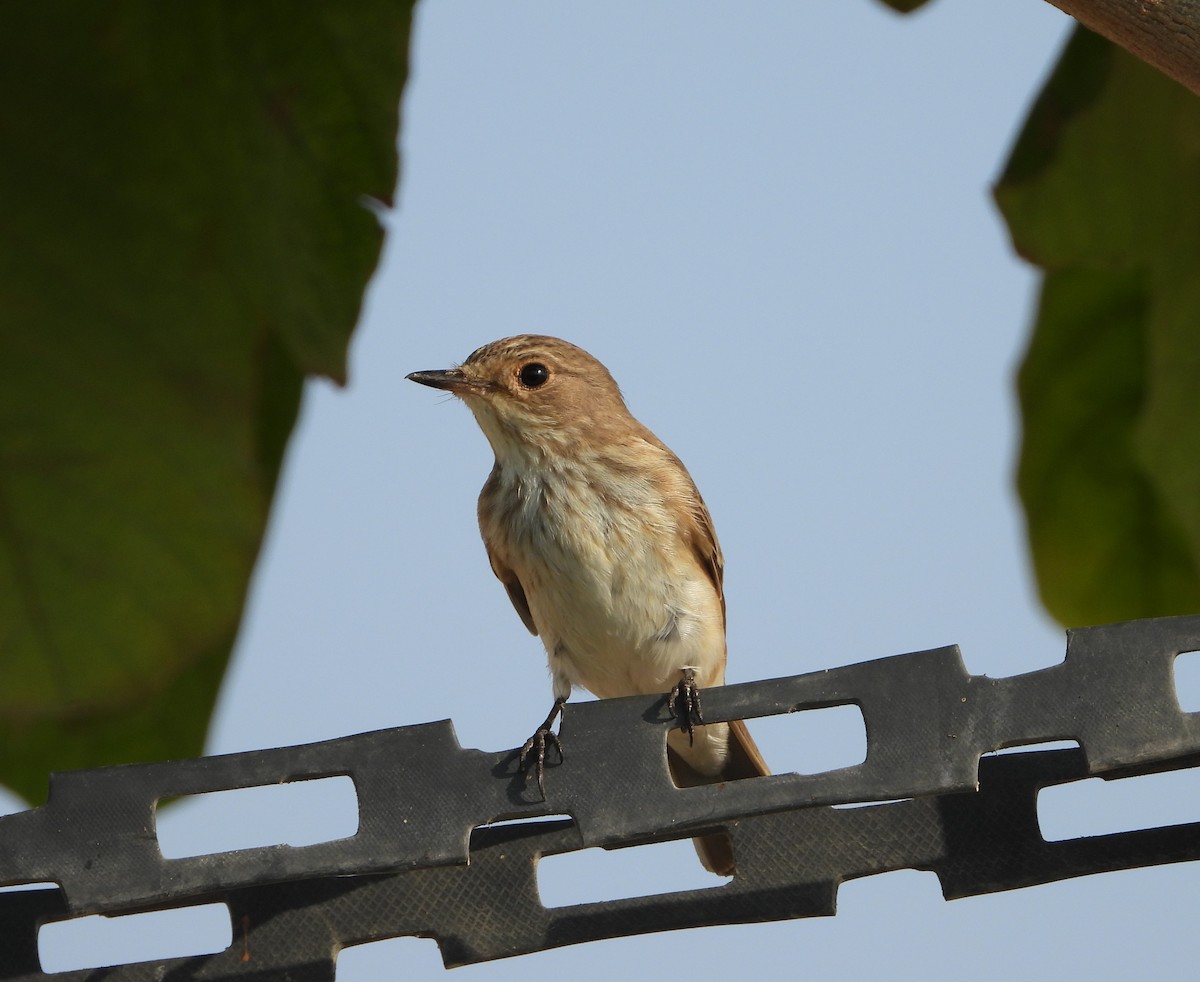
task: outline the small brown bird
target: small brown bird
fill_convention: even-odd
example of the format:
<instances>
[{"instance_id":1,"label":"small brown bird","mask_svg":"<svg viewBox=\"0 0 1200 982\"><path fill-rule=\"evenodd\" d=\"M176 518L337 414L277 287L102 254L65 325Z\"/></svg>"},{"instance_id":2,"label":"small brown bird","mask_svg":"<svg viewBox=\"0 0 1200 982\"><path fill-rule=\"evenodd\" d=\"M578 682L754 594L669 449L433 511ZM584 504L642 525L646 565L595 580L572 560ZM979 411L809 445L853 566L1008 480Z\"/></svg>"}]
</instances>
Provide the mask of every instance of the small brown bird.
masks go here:
<instances>
[{"instance_id":1,"label":"small brown bird","mask_svg":"<svg viewBox=\"0 0 1200 982\"><path fill-rule=\"evenodd\" d=\"M723 559L707 508L682 462L629 412L607 368L582 349L555 337L525 335L500 340L477 349L459 368L411 373L408 379L453 393L469 406L494 450L495 463L478 500L478 518L489 561L526 627L541 638L547 652L555 700L551 713L521 751L521 766L532 767L542 788L547 747L563 752L551 727L576 684L603 698L663 692L683 722L668 735L668 759L675 782L684 787L763 775L770 773L742 721L704 725L697 688L724 684L726 658ZM732 849L726 835L711 835L695 840L707 868L725 876L733 871Z\"/></svg>"}]
</instances>

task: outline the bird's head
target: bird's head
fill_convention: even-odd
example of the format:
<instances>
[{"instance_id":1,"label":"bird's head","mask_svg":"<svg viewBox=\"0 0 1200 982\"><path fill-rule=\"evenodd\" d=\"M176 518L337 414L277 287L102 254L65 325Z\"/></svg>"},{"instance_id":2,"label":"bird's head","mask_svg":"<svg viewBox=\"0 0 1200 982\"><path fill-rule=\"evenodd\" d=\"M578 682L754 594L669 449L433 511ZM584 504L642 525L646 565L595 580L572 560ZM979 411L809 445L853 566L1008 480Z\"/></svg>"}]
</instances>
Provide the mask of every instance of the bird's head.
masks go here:
<instances>
[{"instance_id":1,"label":"bird's head","mask_svg":"<svg viewBox=\"0 0 1200 982\"><path fill-rule=\"evenodd\" d=\"M420 371L409 374L408 379L453 393L469 406L499 458L517 452L550 453L582 441L603 442L617 432L628 429L630 417L619 390L606 368L586 351L559 338L537 335L523 335L495 341L476 350L460 366L445 370Z\"/></svg>"}]
</instances>

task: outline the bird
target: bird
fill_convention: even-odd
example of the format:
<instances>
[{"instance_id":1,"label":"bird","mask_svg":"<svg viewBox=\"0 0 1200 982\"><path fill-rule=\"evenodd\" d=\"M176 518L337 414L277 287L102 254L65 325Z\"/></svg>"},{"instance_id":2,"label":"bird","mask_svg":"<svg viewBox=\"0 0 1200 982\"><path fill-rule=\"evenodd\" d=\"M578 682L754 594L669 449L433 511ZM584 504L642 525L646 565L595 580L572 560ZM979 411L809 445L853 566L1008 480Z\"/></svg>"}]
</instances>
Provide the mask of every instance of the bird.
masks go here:
<instances>
[{"instance_id":1,"label":"bird","mask_svg":"<svg viewBox=\"0 0 1200 982\"><path fill-rule=\"evenodd\" d=\"M704 724L699 689L724 684L727 655L723 557L708 509L681 459L629 412L617 383L602 363L581 348L556 337L528 334L500 339L478 348L456 368L411 372L406 379L451 393L468 406L490 444L495 461L478 499L478 522L489 562L526 628L540 639L546 652L554 696L552 711L520 750L520 766L534 773L545 800L544 763L550 749L562 760L562 745L551 728L577 685L600 698L663 693L680 721L667 735L668 764L675 784L685 787L763 776L770 771L742 720ZM705 868L726 877L735 871L729 837L714 832L694 840Z\"/></svg>"}]
</instances>

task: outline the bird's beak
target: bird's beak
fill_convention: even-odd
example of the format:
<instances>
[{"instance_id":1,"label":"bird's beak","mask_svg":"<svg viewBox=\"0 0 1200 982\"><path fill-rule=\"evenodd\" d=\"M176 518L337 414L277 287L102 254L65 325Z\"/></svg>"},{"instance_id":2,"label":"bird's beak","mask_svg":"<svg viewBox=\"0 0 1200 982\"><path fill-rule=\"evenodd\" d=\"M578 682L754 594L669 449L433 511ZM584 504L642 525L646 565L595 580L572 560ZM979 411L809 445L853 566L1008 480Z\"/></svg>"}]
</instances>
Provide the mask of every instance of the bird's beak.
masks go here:
<instances>
[{"instance_id":1,"label":"bird's beak","mask_svg":"<svg viewBox=\"0 0 1200 982\"><path fill-rule=\"evenodd\" d=\"M460 368L445 370L434 370L413 372L407 375L406 379L428 386L449 391L456 394L478 386L465 376Z\"/></svg>"}]
</instances>

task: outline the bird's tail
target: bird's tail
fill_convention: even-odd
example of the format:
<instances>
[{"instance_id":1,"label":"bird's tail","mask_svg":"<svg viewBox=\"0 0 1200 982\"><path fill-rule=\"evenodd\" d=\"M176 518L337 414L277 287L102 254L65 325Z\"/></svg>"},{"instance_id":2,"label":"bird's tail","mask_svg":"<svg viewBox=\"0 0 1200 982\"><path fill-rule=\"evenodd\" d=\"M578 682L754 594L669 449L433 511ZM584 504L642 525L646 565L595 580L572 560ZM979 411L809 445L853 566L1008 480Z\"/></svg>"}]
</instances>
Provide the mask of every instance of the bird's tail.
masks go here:
<instances>
[{"instance_id":1,"label":"bird's tail","mask_svg":"<svg viewBox=\"0 0 1200 982\"><path fill-rule=\"evenodd\" d=\"M735 720L728 723L728 752L720 771L713 775L702 774L693 767L678 753L668 746L668 761L672 778L678 787L690 787L768 775L770 772L757 746L750 735L744 721ZM735 866L731 839L724 833L712 833L692 840L704 867L720 876L729 876L733 874Z\"/></svg>"}]
</instances>

